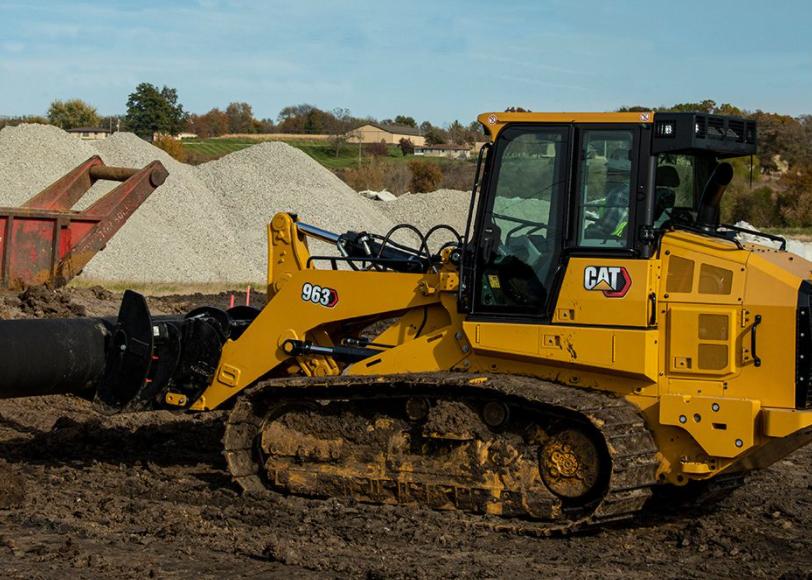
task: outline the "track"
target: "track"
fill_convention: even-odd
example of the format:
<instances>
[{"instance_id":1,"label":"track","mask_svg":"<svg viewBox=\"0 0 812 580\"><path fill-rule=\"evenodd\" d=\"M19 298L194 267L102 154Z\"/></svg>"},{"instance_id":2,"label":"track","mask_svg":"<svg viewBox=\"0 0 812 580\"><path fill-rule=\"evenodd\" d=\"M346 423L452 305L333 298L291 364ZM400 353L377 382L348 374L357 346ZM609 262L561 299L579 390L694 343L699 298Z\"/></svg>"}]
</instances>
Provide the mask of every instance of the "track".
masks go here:
<instances>
[{"instance_id":1,"label":"track","mask_svg":"<svg viewBox=\"0 0 812 580\"><path fill-rule=\"evenodd\" d=\"M639 514L651 494L657 462L654 442L637 410L621 398L593 391L570 388L531 378L500 375L474 375L463 373L434 373L416 375L275 380L263 382L241 395L227 421L224 440L227 463L237 483L247 492L277 491L315 497L346 496L367 503L421 505L433 508L503 516L486 520L496 528L543 535L571 532L631 518ZM490 400L505 406L512 418L492 430L474 418L444 417L455 408L481 409ZM579 447L579 435L572 436L571 426L595 442L593 454L589 445L579 467L566 477L568 455L557 452ZM396 410L428 400L433 413L422 417L419 409L411 411L413 421ZM555 478L549 471L550 450L555 449ZM542 444L527 433L532 430L542 430ZM510 455L510 461L494 459Z\"/></svg>"}]
</instances>

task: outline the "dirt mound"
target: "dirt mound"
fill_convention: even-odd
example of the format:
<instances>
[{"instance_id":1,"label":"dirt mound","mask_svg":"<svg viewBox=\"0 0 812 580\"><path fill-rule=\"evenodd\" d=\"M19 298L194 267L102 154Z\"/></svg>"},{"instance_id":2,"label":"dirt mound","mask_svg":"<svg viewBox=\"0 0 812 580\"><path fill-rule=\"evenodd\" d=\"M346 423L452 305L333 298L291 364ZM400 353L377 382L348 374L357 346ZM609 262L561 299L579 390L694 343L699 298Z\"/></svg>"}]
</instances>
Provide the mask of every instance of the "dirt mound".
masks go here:
<instances>
[{"instance_id":1,"label":"dirt mound","mask_svg":"<svg viewBox=\"0 0 812 580\"><path fill-rule=\"evenodd\" d=\"M34 286L25 289L18 295L19 307L22 313L28 317L39 318L61 318L86 316L87 312L84 307L73 302L68 292L61 290L54 290L44 286Z\"/></svg>"}]
</instances>

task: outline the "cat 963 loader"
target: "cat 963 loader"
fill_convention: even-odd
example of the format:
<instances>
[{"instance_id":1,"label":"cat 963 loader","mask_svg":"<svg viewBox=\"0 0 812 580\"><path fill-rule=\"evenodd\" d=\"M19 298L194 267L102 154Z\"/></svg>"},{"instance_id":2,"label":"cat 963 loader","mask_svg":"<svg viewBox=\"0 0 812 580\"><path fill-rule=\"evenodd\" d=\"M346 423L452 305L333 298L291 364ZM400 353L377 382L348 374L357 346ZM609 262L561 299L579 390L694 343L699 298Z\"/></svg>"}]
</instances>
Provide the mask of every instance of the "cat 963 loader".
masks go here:
<instances>
[{"instance_id":1,"label":"cat 963 loader","mask_svg":"<svg viewBox=\"0 0 812 580\"><path fill-rule=\"evenodd\" d=\"M183 317L151 317L144 297L127 291L117 320L13 321L0 323L6 392L67 391L83 385L102 412L123 412L167 408L197 412L228 408L223 452L235 480L247 492L273 491L317 497L350 497L363 502L418 505L483 514L546 529L570 530L630 518L662 491L697 497L735 488L748 471L766 467L812 440L812 264L782 249L737 241L738 228L719 224L719 203L734 173L726 159L755 154L756 128L752 120L698 113L505 113L480 115L491 141L482 149L465 232L441 225L422 233L406 223L383 235L361 231L336 234L299 221L294 214L278 213L269 225L268 301L262 310L200 308ZM335 244L335 256L310 255L308 237ZM31 371L33 353L44 354Z\"/></svg>"}]
</instances>

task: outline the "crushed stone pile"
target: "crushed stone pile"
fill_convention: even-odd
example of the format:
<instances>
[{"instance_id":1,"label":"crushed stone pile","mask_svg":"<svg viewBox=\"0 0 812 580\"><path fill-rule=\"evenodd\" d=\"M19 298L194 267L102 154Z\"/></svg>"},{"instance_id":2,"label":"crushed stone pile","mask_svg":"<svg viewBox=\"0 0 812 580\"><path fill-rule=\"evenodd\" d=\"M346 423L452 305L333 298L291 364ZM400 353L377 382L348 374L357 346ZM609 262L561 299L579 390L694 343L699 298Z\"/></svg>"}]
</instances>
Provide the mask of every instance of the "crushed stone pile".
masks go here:
<instances>
[{"instance_id":1,"label":"crushed stone pile","mask_svg":"<svg viewBox=\"0 0 812 580\"><path fill-rule=\"evenodd\" d=\"M329 171L301 151L280 142L263 143L196 167L179 163L163 151L129 133L118 133L101 142L83 142L55 127L42 125L21 125L0 130L0 205L18 205L93 155L100 155L108 165L141 167L158 158L167 168L170 176L130 218L108 244L87 266L81 276L98 281L192 283L261 281L265 277L267 257L266 224L277 211L297 212L302 220L332 231L364 230L385 234L393 224L376 203L361 197ZM100 181L75 208L84 209L117 184ZM335 254L333 246L312 242L312 253Z\"/></svg>"},{"instance_id":2,"label":"crushed stone pile","mask_svg":"<svg viewBox=\"0 0 812 580\"><path fill-rule=\"evenodd\" d=\"M198 175L208 188L215 193L225 210L231 229L241 234L242 248L250 262L266 263L266 225L277 211L295 212L301 221L337 233L363 230L384 234L394 225L375 203L360 196L336 176L300 150L279 142L265 142L198 166ZM312 255L332 255L336 253L333 246L310 239L309 244Z\"/></svg>"},{"instance_id":3,"label":"crushed stone pile","mask_svg":"<svg viewBox=\"0 0 812 580\"><path fill-rule=\"evenodd\" d=\"M195 175L195 168L176 161L163 151L130 133L116 133L107 139L97 142L95 148L108 165L141 167L156 159L162 162L169 172L166 182L151 195L110 241L104 251L98 253L82 273L89 278L102 280L115 279L139 282L205 282L262 280L264 264L241 260L241 245L236 233L229 229L225 212L218 199Z\"/></svg>"},{"instance_id":4,"label":"crushed stone pile","mask_svg":"<svg viewBox=\"0 0 812 580\"><path fill-rule=\"evenodd\" d=\"M8 126L0 130L0 205L15 206L19 205L49 185L57 178L97 153L91 145L74 137L54 126L34 124L25 124L14 127Z\"/></svg>"},{"instance_id":5,"label":"crushed stone pile","mask_svg":"<svg viewBox=\"0 0 812 580\"><path fill-rule=\"evenodd\" d=\"M428 193L404 194L391 201L376 202L376 207L380 207L385 214L396 224L406 223L414 225L424 234L431 228L440 224L451 225L461 236L464 235L470 199L470 192L447 189L441 189ZM447 230L441 230L432 235L429 241L430 248L435 252L443 243L454 240Z\"/></svg>"}]
</instances>

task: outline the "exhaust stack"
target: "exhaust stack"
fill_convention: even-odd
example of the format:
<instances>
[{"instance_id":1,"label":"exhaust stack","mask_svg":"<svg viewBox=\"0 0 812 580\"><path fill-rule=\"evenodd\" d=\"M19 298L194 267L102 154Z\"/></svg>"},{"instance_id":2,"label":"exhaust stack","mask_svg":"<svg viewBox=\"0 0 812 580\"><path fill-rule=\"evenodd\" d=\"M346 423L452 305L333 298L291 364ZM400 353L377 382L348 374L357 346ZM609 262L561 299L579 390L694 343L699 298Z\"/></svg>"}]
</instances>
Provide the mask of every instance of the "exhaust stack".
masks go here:
<instances>
[{"instance_id":1,"label":"exhaust stack","mask_svg":"<svg viewBox=\"0 0 812 580\"><path fill-rule=\"evenodd\" d=\"M725 162L718 164L709 178L700 199L696 221L696 225L701 228L707 230L717 229L720 220L719 213L720 204L723 194L733 178L734 172L731 164Z\"/></svg>"}]
</instances>

